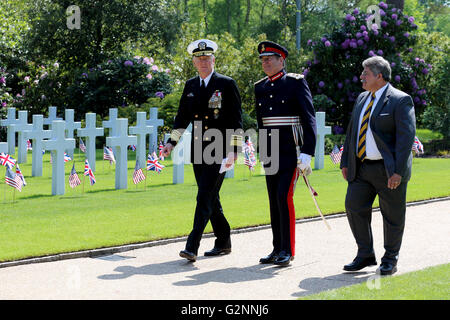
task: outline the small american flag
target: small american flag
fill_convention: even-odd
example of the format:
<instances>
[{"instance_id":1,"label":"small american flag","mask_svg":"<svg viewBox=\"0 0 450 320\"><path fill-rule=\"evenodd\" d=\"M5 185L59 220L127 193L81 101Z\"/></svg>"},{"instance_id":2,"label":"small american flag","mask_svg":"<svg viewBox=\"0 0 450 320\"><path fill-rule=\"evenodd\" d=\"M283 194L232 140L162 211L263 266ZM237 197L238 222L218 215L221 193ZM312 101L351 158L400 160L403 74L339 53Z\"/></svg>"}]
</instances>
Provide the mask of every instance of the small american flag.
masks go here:
<instances>
[{"instance_id":1,"label":"small american flag","mask_svg":"<svg viewBox=\"0 0 450 320\"><path fill-rule=\"evenodd\" d=\"M129 148L130 150L135 151L136 151L136 146L134 145L130 145Z\"/></svg>"},{"instance_id":2,"label":"small american flag","mask_svg":"<svg viewBox=\"0 0 450 320\"><path fill-rule=\"evenodd\" d=\"M16 175L20 177L24 186L28 185L27 184L23 175L19 167L19 165L17 162L16 167Z\"/></svg>"},{"instance_id":3,"label":"small american flag","mask_svg":"<svg viewBox=\"0 0 450 320\"><path fill-rule=\"evenodd\" d=\"M5 183L10 186L16 189L17 189L20 193L23 185L22 179L17 175L13 172L9 166L6 167Z\"/></svg>"},{"instance_id":4,"label":"small american flag","mask_svg":"<svg viewBox=\"0 0 450 320\"><path fill-rule=\"evenodd\" d=\"M84 174L85 176L89 176L91 186L92 184L93 186L96 182L96 180L91 168L89 164L88 159L85 160L85 165Z\"/></svg>"},{"instance_id":5,"label":"small american flag","mask_svg":"<svg viewBox=\"0 0 450 320\"><path fill-rule=\"evenodd\" d=\"M0 161L1 165L11 168L15 166L16 160L8 154L2 153L0 153Z\"/></svg>"},{"instance_id":6,"label":"small american flag","mask_svg":"<svg viewBox=\"0 0 450 320\"><path fill-rule=\"evenodd\" d=\"M133 180L134 184L136 184L146 179L143 173L138 160L136 160L136 163L133 175Z\"/></svg>"},{"instance_id":7,"label":"small american flag","mask_svg":"<svg viewBox=\"0 0 450 320\"><path fill-rule=\"evenodd\" d=\"M103 159L105 160L109 160L111 164L113 161L115 164L115 158L112 149L105 146L104 148Z\"/></svg>"},{"instance_id":8,"label":"small american flag","mask_svg":"<svg viewBox=\"0 0 450 320\"><path fill-rule=\"evenodd\" d=\"M32 150L32 145L29 139L26 141L27 145L27 151L30 150Z\"/></svg>"},{"instance_id":9,"label":"small american flag","mask_svg":"<svg viewBox=\"0 0 450 320\"><path fill-rule=\"evenodd\" d=\"M86 153L86 147L82 139L80 137L79 140L79 149L84 153Z\"/></svg>"},{"instance_id":10,"label":"small american flag","mask_svg":"<svg viewBox=\"0 0 450 320\"><path fill-rule=\"evenodd\" d=\"M331 161L335 164L336 164L340 163L343 150L343 144L339 149L336 144L334 147L331 153L330 152Z\"/></svg>"},{"instance_id":11,"label":"small american flag","mask_svg":"<svg viewBox=\"0 0 450 320\"><path fill-rule=\"evenodd\" d=\"M424 152L423 146L421 142L420 141L416 135L414 141L412 148L412 149L416 154L417 155L423 154Z\"/></svg>"},{"instance_id":12,"label":"small american flag","mask_svg":"<svg viewBox=\"0 0 450 320\"><path fill-rule=\"evenodd\" d=\"M69 178L69 184L71 188L75 188L77 186L81 184L81 182L79 178L75 169L74 163L70 173Z\"/></svg>"},{"instance_id":13,"label":"small american flag","mask_svg":"<svg viewBox=\"0 0 450 320\"><path fill-rule=\"evenodd\" d=\"M161 172L164 167L164 166L159 163L155 152L154 151L152 155L148 154L147 165L147 170L155 171L159 173Z\"/></svg>"},{"instance_id":14,"label":"small american flag","mask_svg":"<svg viewBox=\"0 0 450 320\"><path fill-rule=\"evenodd\" d=\"M164 159L164 157L162 151L164 147L162 143L163 142L160 142L159 147L159 158L162 162Z\"/></svg>"}]
</instances>

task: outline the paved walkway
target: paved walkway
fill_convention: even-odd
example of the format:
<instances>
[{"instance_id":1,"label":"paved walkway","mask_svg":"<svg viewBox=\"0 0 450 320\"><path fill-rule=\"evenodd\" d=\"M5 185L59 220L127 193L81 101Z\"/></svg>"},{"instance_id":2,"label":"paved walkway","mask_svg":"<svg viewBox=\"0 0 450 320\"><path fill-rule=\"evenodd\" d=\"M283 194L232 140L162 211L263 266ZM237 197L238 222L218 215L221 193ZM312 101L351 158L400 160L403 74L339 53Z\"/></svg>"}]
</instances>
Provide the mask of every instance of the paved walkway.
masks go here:
<instances>
[{"instance_id":1,"label":"paved walkway","mask_svg":"<svg viewBox=\"0 0 450 320\"><path fill-rule=\"evenodd\" d=\"M376 265L355 273L344 272L341 268L355 257L356 247L345 215L327 220L333 230L328 230L321 220L296 224L296 257L289 267L259 264L257 260L271 251L271 230L267 228L257 231L232 234L233 252L227 256L215 257L204 257L201 253L212 248L214 239L210 237L202 240L199 259L193 264L179 257L178 252L184 248L185 241L122 252L95 258L81 258L0 268L0 299L114 299L227 300L263 300L292 299L330 289L346 286L371 280L375 275ZM450 262L449 240L450 228L450 199L417 205L410 205L407 209L406 225L398 268L396 275ZM377 211L373 215L374 244L378 263L384 252L381 214Z\"/></svg>"}]
</instances>

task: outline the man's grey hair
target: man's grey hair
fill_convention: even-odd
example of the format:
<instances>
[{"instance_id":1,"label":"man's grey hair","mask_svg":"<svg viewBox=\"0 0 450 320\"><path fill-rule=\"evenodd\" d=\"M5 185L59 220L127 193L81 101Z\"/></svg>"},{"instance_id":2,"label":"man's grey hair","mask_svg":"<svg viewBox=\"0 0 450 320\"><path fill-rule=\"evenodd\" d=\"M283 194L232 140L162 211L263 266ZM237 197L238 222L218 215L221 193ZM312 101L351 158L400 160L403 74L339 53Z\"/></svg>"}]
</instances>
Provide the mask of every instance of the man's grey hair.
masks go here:
<instances>
[{"instance_id":1,"label":"man's grey hair","mask_svg":"<svg viewBox=\"0 0 450 320\"><path fill-rule=\"evenodd\" d=\"M363 61L362 65L364 68L366 67L370 69L372 73L376 76L381 73L384 80L386 81L390 81L391 77L391 70L390 63L382 57L380 56L373 56Z\"/></svg>"}]
</instances>

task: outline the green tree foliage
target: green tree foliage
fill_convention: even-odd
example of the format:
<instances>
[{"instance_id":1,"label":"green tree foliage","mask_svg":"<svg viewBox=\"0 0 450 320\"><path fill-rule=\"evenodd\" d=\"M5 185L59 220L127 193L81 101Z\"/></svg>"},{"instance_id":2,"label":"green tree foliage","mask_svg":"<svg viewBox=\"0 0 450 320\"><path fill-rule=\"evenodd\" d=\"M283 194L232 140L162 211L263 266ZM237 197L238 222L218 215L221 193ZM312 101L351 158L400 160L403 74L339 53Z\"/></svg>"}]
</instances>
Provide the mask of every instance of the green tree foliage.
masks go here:
<instances>
[{"instance_id":1,"label":"green tree foliage","mask_svg":"<svg viewBox=\"0 0 450 320\"><path fill-rule=\"evenodd\" d=\"M179 19L166 1L146 0L118 0L102 1L80 0L75 3L80 9L80 29L68 29L66 9L74 3L70 0L36 0L29 4L30 28L26 38L26 44L30 51L30 59L36 61L48 60L60 62L62 67L69 68L94 67L102 61L112 56L117 56L123 53L126 44L140 41L144 39L161 42L167 45L177 30Z\"/></svg>"}]
</instances>

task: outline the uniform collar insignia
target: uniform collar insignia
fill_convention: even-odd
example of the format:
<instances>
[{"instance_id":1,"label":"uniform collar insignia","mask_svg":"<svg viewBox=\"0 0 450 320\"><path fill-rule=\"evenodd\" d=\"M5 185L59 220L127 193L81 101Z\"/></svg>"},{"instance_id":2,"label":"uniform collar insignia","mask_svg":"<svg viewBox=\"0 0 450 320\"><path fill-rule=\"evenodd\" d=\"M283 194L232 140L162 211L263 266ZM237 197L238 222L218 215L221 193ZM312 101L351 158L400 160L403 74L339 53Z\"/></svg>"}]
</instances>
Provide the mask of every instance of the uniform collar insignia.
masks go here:
<instances>
[{"instance_id":1,"label":"uniform collar insignia","mask_svg":"<svg viewBox=\"0 0 450 320\"><path fill-rule=\"evenodd\" d=\"M269 79L272 83L273 82L281 78L285 73L284 69L283 71L282 69L281 71L272 76L269 77Z\"/></svg>"}]
</instances>

